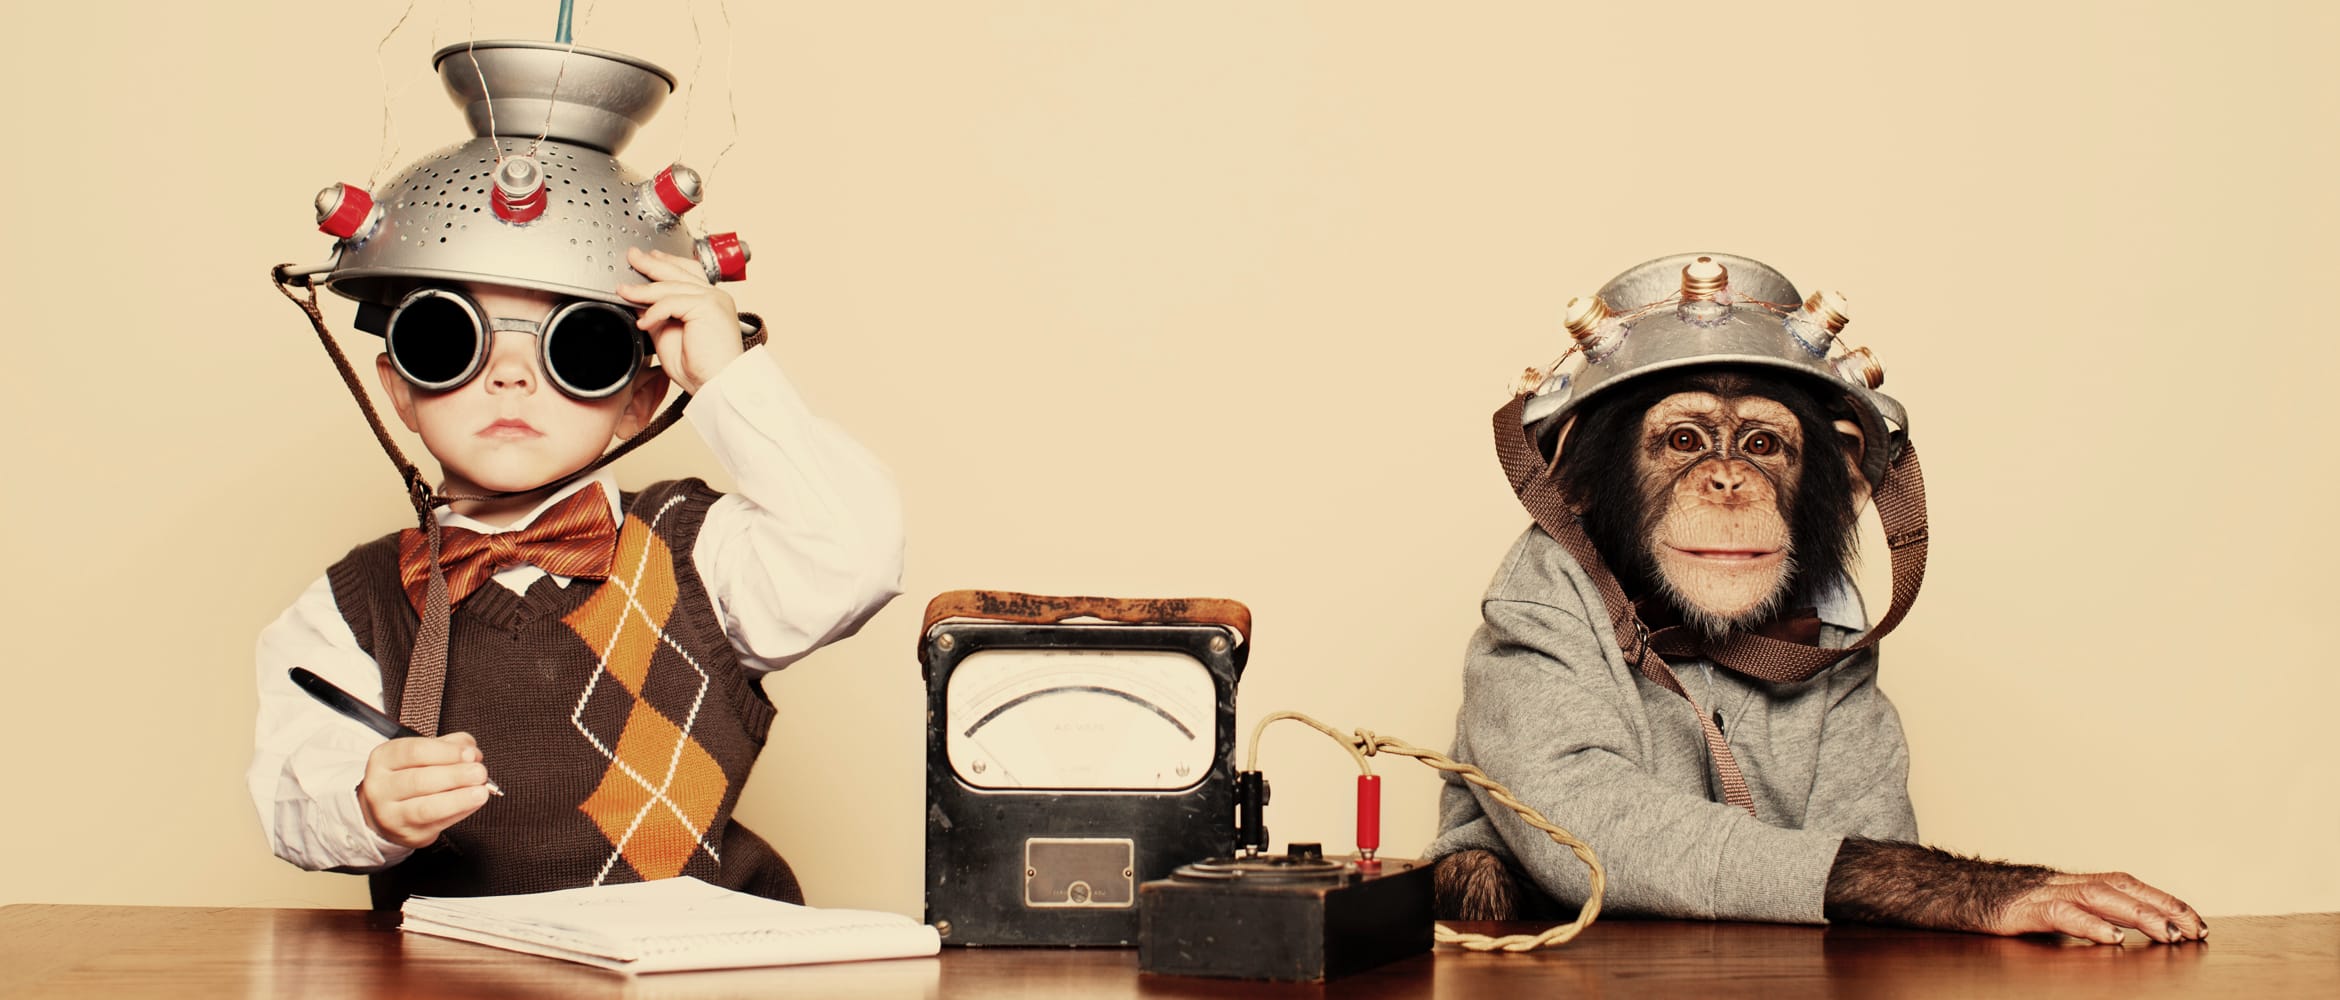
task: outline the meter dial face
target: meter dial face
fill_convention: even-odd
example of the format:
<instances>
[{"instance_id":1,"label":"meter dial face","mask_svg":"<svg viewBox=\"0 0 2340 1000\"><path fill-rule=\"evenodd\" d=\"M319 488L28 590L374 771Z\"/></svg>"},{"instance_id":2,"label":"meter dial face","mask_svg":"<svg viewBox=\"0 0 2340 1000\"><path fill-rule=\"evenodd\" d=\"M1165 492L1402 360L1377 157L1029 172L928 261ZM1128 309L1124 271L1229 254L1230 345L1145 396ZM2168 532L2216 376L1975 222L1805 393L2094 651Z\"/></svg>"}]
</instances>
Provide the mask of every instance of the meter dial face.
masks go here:
<instances>
[{"instance_id":1,"label":"meter dial face","mask_svg":"<svg viewBox=\"0 0 2340 1000\"><path fill-rule=\"evenodd\" d=\"M1194 786L1209 773L1215 744L1216 691L1208 669L1188 655L1164 651L1068 649L986 649L968 654L950 675L946 691L946 754L959 780L985 789L1176 790Z\"/></svg>"}]
</instances>

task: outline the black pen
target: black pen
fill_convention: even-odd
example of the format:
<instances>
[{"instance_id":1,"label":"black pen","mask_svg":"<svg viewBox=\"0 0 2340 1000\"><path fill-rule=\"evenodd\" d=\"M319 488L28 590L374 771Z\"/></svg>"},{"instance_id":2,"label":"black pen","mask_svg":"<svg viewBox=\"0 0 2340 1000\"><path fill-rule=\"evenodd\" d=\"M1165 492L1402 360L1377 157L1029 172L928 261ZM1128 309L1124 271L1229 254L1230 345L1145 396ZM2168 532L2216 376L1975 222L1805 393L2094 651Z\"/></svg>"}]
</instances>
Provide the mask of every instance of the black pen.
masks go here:
<instances>
[{"instance_id":1,"label":"black pen","mask_svg":"<svg viewBox=\"0 0 2340 1000\"><path fill-rule=\"evenodd\" d=\"M289 676L295 684L322 704L364 725L386 739L421 737L425 735L399 723L377 709L303 667L296 666L289 669ZM485 784L492 795L500 796L504 794L492 780Z\"/></svg>"}]
</instances>

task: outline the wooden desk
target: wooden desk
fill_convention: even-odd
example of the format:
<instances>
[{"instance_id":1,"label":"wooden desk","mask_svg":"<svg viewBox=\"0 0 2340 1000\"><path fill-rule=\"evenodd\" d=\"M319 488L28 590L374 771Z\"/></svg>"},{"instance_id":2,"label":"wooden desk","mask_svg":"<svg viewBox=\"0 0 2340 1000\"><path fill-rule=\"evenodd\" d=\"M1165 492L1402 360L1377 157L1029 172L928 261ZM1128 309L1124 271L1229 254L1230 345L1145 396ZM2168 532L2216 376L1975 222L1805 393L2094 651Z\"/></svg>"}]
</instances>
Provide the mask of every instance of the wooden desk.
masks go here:
<instances>
[{"instance_id":1,"label":"wooden desk","mask_svg":"<svg viewBox=\"0 0 2340 1000\"><path fill-rule=\"evenodd\" d=\"M0 997L713 997L743 995L803 997L1223 997L1312 996L1491 998L1668 996L1698 998L1759 997L2340 997L2340 914L2215 919L2210 941L2195 945L2106 947L1855 926L1822 928L1605 919L1572 945L1527 956L1480 955L1445 948L1321 986L1140 976L1134 950L947 949L940 958L629 978L593 968L394 931L388 919L360 911L47 905L0 906Z\"/></svg>"}]
</instances>

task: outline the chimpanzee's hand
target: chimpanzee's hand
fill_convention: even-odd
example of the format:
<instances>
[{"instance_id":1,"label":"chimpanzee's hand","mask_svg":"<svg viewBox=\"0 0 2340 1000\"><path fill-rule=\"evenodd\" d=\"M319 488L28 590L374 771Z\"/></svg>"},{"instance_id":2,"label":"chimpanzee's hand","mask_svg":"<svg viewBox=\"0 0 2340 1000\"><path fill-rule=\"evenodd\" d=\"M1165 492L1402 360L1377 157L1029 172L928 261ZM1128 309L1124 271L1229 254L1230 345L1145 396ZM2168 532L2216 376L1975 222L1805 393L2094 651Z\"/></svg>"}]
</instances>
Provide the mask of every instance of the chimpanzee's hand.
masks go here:
<instances>
[{"instance_id":1,"label":"chimpanzee's hand","mask_svg":"<svg viewBox=\"0 0 2340 1000\"><path fill-rule=\"evenodd\" d=\"M1825 911L1829 918L1997 934L2060 933L2100 943L2118 944L2124 927L2135 927L2153 941L2171 943L2205 938L2207 925L2189 905L2125 873L2069 874L2047 868L1966 857L1918 844L1847 838L1840 848L1826 884Z\"/></svg>"},{"instance_id":2,"label":"chimpanzee's hand","mask_svg":"<svg viewBox=\"0 0 2340 1000\"><path fill-rule=\"evenodd\" d=\"M2205 938L2206 926L2199 914L2183 901L2126 873L2058 874L2005 904L1983 930L1998 934L2055 932L2103 943L2120 943L2123 927L2135 928L2152 940L2166 944Z\"/></svg>"}]
</instances>

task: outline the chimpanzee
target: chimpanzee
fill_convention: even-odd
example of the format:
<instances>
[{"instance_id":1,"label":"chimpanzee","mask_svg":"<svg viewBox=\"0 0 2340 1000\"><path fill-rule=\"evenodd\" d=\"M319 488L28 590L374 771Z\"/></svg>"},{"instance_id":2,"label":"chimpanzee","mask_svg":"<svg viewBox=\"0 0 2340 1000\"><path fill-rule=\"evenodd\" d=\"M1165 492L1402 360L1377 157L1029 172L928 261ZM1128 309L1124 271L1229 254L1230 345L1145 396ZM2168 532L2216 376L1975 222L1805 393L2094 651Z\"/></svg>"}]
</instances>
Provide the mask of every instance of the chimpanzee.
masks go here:
<instances>
[{"instance_id":1,"label":"chimpanzee","mask_svg":"<svg viewBox=\"0 0 2340 1000\"><path fill-rule=\"evenodd\" d=\"M2201 939L2207 926L2188 904L2127 874L2079 874L1968 857L1920 845L1907 790L1908 750L1896 711L1878 686L1876 642L1914 601L1927 541L1922 488L1901 405L1877 391L1883 372L1867 349L1842 350L1843 299L1827 292L1803 299L1778 271L1748 258L1709 253L1661 258L1629 270L1569 312L1576 368L1556 368L1497 415L1499 453L1535 523L1511 547L1483 599L1483 623L1468 648L1454 751L1598 850L1608 875L1605 911L1682 918L1808 922L1842 919L2005 934L2056 932L2112 944L2128 926L2161 943ZM1586 872L1574 857L1481 790L1448 776L1436 842L1438 906L1442 919L1562 918L1590 894ZM1875 497L1894 556L1894 605L1873 624L1850 582L1858 515Z\"/></svg>"}]
</instances>

